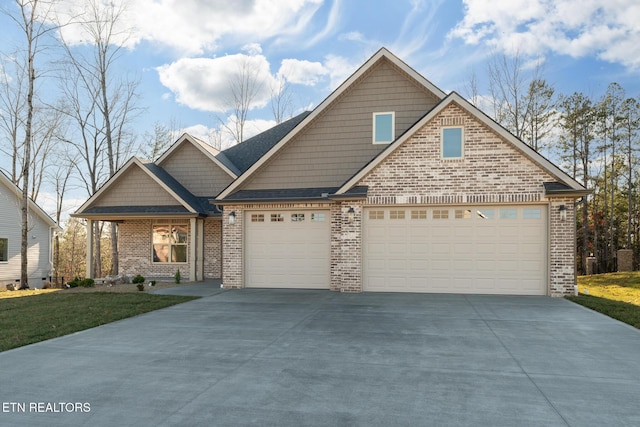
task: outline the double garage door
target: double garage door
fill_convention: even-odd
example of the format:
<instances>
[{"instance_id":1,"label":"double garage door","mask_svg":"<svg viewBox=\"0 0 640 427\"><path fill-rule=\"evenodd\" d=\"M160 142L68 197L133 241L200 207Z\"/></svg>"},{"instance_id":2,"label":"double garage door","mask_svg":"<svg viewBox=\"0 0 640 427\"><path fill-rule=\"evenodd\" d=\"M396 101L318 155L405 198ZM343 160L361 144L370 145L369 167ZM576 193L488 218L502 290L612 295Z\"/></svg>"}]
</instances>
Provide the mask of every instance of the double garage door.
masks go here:
<instances>
[{"instance_id":1,"label":"double garage door","mask_svg":"<svg viewBox=\"0 0 640 427\"><path fill-rule=\"evenodd\" d=\"M363 267L363 291L542 295L546 293L547 273L547 209L545 205L526 206L439 207L365 208L363 215L362 257ZM245 211L245 287L302 288L327 289L330 282L330 212L326 210L304 211Z\"/></svg>"},{"instance_id":2,"label":"double garage door","mask_svg":"<svg viewBox=\"0 0 640 427\"><path fill-rule=\"evenodd\" d=\"M385 209L369 208L365 210L363 245L363 285L365 291L458 293L542 295L546 293L547 272L546 263L547 255L546 206L496 206L492 207L457 207Z\"/></svg>"}]
</instances>

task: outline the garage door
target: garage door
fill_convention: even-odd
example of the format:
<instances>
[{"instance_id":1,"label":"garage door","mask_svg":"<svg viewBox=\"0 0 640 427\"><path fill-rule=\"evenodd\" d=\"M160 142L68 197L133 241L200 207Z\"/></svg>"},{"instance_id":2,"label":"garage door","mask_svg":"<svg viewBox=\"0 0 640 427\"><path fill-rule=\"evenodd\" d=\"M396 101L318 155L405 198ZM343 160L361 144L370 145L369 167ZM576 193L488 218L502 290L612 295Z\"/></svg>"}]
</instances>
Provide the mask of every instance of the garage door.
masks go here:
<instances>
[{"instance_id":1,"label":"garage door","mask_svg":"<svg viewBox=\"0 0 640 427\"><path fill-rule=\"evenodd\" d=\"M330 261L330 214L328 210L311 211L245 211L245 286L249 287L329 289Z\"/></svg>"},{"instance_id":2,"label":"garage door","mask_svg":"<svg viewBox=\"0 0 640 427\"><path fill-rule=\"evenodd\" d=\"M364 218L363 255L363 286L365 291L500 294L546 295L547 271L547 249L546 206L494 206L488 207L388 208L366 208Z\"/></svg>"}]
</instances>

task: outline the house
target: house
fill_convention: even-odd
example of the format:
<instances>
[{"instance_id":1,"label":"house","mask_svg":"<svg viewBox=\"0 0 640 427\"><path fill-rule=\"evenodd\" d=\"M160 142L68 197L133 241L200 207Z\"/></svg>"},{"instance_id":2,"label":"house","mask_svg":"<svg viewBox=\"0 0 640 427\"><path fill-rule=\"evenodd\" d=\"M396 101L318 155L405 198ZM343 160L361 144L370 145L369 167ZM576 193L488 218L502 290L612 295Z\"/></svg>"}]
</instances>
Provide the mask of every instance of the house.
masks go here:
<instances>
[{"instance_id":1,"label":"house","mask_svg":"<svg viewBox=\"0 0 640 427\"><path fill-rule=\"evenodd\" d=\"M0 170L0 284L14 284L20 281L21 275L21 265L22 195L22 190L13 183L4 173ZM49 280L53 270L52 241L53 233L59 230L56 222L48 215L33 201L29 199L28 262L28 276L30 287L41 287L43 280Z\"/></svg>"},{"instance_id":2,"label":"house","mask_svg":"<svg viewBox=\"0 0 640 427\"><path fill-rule=\"evenodd\" d=\"M76 217L120 222L120 264L124 273L171 277L178 268L187 279L222 278L224 288L262 287L326 289L349 292L369 291L547 295L557 296L575 293L575 203L590 191L454 92L448 95L384 48L377 52L314 110L298 116L240 144L220 152L185 134L159 160L151 164L133 158L78 210Z\"/></svg>"}]
</instances>

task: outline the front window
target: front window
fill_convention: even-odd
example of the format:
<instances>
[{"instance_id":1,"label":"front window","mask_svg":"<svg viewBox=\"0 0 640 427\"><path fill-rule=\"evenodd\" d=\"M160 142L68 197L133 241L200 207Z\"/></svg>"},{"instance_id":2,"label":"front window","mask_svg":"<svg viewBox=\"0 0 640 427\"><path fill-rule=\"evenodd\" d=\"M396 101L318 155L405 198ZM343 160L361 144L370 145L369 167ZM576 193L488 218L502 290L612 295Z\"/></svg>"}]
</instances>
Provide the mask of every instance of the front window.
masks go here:
<instances>
[{"instance_id":1,"label":"front window","mask_svg":"<svg viewBox=\"0 0 640 427\"><path fill-rule=\"evenodd\" d=\"M188 228L188 224L154 224L152 233L153 245L153 262L160 263L187 263L187 248Z\"/></svg>"},{"instance_id":2,"label":"front window","mask_svg":"<svg viewBox=\"0 0 640 427\"><path fill-rule=\"evenodd\" d=\"M8 239L6 238L0 238L0 262L7 262L8 260Z\"/></svg>"},{"instance_id":3,"label":"front window","mask_svg":"<svg viewBox=\"0 0 640 427\"><path fill-rule=\"evenodd\" d=\"M454 159L463 157L463 131L462 127L450 127L442 129L442 144L441 151L443 159Z\"/></svg>"},{"instance_id":4,"label":"front window","mask_svg":"<svg viewBox=\"0 0 640 427\"><path fill-rule=\"evenodd\" d=\"M395 137L395 113L391 112L384 113L373 113L373 144L387 144L393 141Z\"/></svg>"}]
</instances>

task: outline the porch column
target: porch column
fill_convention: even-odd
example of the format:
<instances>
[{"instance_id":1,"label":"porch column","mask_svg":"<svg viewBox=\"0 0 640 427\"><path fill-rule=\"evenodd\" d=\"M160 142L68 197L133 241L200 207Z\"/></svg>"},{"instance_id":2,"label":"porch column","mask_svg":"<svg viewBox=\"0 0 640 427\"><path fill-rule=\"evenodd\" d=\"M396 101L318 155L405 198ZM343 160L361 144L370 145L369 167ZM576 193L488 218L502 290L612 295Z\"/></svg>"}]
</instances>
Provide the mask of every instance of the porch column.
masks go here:
<instances>
[{"instance_id":1,"label":"porch column","mask_svg":"<svg viewBox=\"0 0 640 427\"><path fill-rule=\"evenodd\" d=\"M87 219L86 226L86 274L86 278L94 278L95 273L94 268L93 260L94 256L94 232L93 227L94 221Z\"/></svg>"},{"instance_id":2,"label":"porch column","mask_svg":"<svg viewBox=\"0 0 640 427\"><path fill-rule=\"evenodd\" d=\"M198 239L197 226L197 222L196 218L190 218L189 247L189 276L191 281L195 281L199 280L196 274L197 253Z\"/></svg>"}]
</instances>

